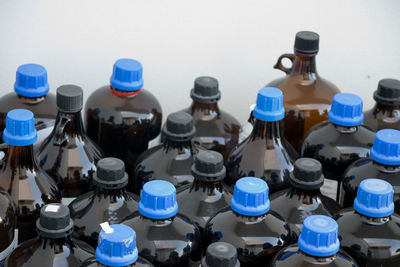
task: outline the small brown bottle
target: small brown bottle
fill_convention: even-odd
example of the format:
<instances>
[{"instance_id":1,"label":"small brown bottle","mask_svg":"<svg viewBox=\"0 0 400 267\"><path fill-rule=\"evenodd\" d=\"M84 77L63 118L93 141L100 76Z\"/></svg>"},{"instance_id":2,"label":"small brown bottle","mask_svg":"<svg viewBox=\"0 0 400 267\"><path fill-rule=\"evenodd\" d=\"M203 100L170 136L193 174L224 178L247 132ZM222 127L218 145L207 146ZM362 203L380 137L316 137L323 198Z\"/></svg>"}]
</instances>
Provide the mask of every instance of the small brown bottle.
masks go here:
<instances>
[{"instance_id":1,"label":"small brown bottle","mask_svg":"<svg viewBox=\"0 0 400 267\"><path fill-rule=\"evenodd\" d=\"M196 79L194 83L194 87L191 91L191 98L194 100L191 106L183 110L191 115L192 115L196 129L196 135L194 139L194 143L203 147L208 150L213 150L221 153L226 161L229 154L234 147L238 144L240 128L240 124L234 117L220 109L218 105L221 95L219 88L218 82L215 78L203 76Z\"/></svg>"},{"instance_id":2,"label":"small brown bottle","mask_svg":"<svg viewBox=\"0 0 400 267\"><path fill-rule=\"evenodd\" d=\"M379 81L377 90L374 93L374 98L376 102L375 106L371 109L365 112L364 113L364 124L373 130L376 131L389 128L392 129L400 130L400 81L393 79L383 79Z\"/></svg>"},{"instance_id":3,"label":"small brown bottle","mask_svg":"<svg viewBox=\"0 0 400 267\"><path fill-rule=\"evenodd\" d=\"M316 58L319 48L319 34L307 31L301 31L296 34L294 49L294 54L284 54L280 56L277 63L274 68L279 69L285 72L287 76L270 82L267 86L277 87L282 90L284 97L285 117L283 121L283 133L288 142L299 152L305 135L311 127L323 121L328 119L328 113L332 99L335 94L340 92L336 86L330 82L320 77L316 68ZM293 64L291 68L285 68L281 62L285 58L290 60Z\"/></svg>"},{"instance_id":4,"label":"small brown bottle","mask_svg":"<svg viewBox=\"0 0 400 267\"><path fill-rule=\"evenodd\" d=\"M28 110L22 109L14 109L7 113L6 128L3 133L4 140L9 146L0 176L0 187L8 192L16 205L17 209L17 218L18 240L19 243L37 236L35 222L39 217L41 207L48 203L59 202L61 197L58 189L53 179L38 167L34 159L33 144L37 138L37 134L34 125L34 114Z\"/></svg>"}]
</instances>

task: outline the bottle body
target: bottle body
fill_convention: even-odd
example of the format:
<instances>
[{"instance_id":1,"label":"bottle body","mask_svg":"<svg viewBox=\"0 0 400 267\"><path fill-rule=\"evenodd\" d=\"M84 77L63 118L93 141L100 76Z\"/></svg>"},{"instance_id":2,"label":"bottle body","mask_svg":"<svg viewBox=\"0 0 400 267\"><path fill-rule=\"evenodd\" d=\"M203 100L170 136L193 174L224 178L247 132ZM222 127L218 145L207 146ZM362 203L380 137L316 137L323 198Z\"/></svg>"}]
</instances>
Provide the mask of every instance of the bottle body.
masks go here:
<instances>
[{"instance_id":1,"label":"bottle body","mask_svg":"<svg viewBox=\"0 0 400 267\"><path fill-rule=\"evenodd\" d=\"M400 107L398 106L378 104L378 102L373 108L365 112L364 113L364 125L376 132L382 129L393 129L400 130L399 121L400 123Z\"/></svg>"},{"instance_id":2,"label":"bottle body","mask_svg":"<svg viewBox=\"0 0 400 267\"><path fill-rule=\"evenodd\" d=\"M105 265L104 265L97 261L95 257L92 257L88 259L79 266L82 267L109 267ZM138 257L137 261L134 263L123 267L152 267L155 265L153 265L142 257Z\"/></svg>"},{"instance_id":3,"label":"bottle body","mask_svg":"<svg viewBox=\"0 0 400 267\"><path fill-rule=\"evenodd\" d=\"M0 225L0 266L4 266L4 263L13 250L17 244L17 237L15 233L16 221L16 209L14 204L8 193L2 189L0 189L0 220L1 218Z\"/></svg>"},{"instance_id":4,"label":"bottle body","mask_svg":"<svg viewBox=\"0 0 400 267\"><path fill-rule=\"evenodd\" d=\"M285 246L293 242L293 238L292 233L289 227L279 215L273 211L271 211L264 215L255 217L249 217L240 215L236 213L229 207L221 210L214 216L209 221L206 227L206 232L208 244L219 241L229 243L237 248L238 258L240 262L241 266L264 266L269 263L273 255Z\"/></svg>"},{"instance_id":5,"label":"bottle body","mask_svg":"<svg viewBox=\"0 0 400 267\"><path fill-rule=\"evenodd\" d=\"M339 226L339 237L341 241L341 247L353 257L360 266L398 266L400 263L400 218L394 214L390 216L382 218L375 218L363 216L352 209L344 209L335 216L335 218Z\"/></svg>"},{"instance_id":6,"label":"bottle body","mask_svg":"<svg viewBox=\"0 0 400 267\"><path fill-rule=\"evenodd\" d=\"M199 231L197 227L191 223L189 219L179 214L169 219L157 220L144 217L137 213L124 219L122 224L129 226L136 232L137 239L137 246L140 256L146 259L156 266L198 266L201 260L201 239Z\"/></svg>"},{"instance_id":7,"label":"bottle body","mask_svg":"<svg viewBox=\"0 0 400 267\"><path fill-rule=\"evenodd\" d=\"M327 257L315 257L306 254L301 251L296 244L294 244L283 249L275 256L270 265L272 267L292 267L305 266L309 267L314 266L344 267L353 267L357 266L353 259L345 252L340 250L337 254Z\"/></svg>"},{"instance_id":8,"label":"bottle body","mask_svg":"<svg viewBox=\"0 0 400 267\"><path fill-rule=\"evenodd\" d=\"M154 96L146 90L142 89L135 94L130 96L117 95L120 91L109 86L104 86L93 93L87 100L85 110L85 126L88 136L101 148L107 157L117 157L125 162L128 174L133 178L133 170L134 164L141 153L148 149L148 143L159 135L161 129L162 113L160 104Z\"/></svg>"},{"instance_id":9,"label":"bottle body","mask_svg":"<svg viewBox=\"0 0 400 267\"><path fill-rule=\"evenodd\" d=\"M324 184L321 189L322 193L336 199L339 191L339 183L344 172L349 165L360 158L367 157L373 144L375 133L362 126L347 127L336 125L328 121L320 124L312 129L305 139L302 148L302 156L316 159L322 163L325 180Z\"/></svg>"},{"instance_id":10,"label":"bottle body","mask_svg":"<svg viewBox=\"0 0 400 267\"><path fill-rule=\"evenodd\" d=\"M69 206L71 213L71 217L74 221L74 231L78 234L79 238L93 247L97 247L98 240L98 236L101 230L100 223L107 222L111 224L119 223L121 220L137 211L138 205L137 200L135 195L123 189L115 190L101 190L97 189L97 190L89 192L80 196L73 201Z\"/></svg>"},{"instance_id":11,"label":"bottle body","mask_svg":"<svg viewBox=\"0 0 400 267\"><path fill-rule=\"evenodd\" d=\"M241 127L239 122L232 116L226 112L219 109L217 103L209 104L205 103L201 103L194 101L191 106L181 111L190 114L193 118L194 124L196 128L196 135L194 139L194 143L208 150L212 150L221 153L226 161L233 148L238 144L240 129Z\"/></svg>"}]
</instances>

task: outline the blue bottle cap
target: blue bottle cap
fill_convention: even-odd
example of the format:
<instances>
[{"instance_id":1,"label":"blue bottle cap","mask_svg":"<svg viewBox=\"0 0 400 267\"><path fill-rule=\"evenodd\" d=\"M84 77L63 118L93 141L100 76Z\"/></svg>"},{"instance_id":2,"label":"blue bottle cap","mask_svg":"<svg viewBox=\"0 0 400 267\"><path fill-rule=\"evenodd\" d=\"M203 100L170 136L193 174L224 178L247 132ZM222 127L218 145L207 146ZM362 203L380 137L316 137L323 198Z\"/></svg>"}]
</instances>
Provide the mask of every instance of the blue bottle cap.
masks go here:
<instances>
[{"instance_id":1,"label":"blue bottle cap","mask_svg":"<svg viewBox=\"0 0 400 267\"><path fill-rule=\"evenodd\" d=\"M178 205L176 201L176 190L174 185L169 182L161 180L155 180L145 183L141 192L141 197L138 209L140 214L146 217L153 219L165 219L170 218L176 215L178 211Z\"/></svg>"},{"instance_id":2,"label":"blue bottle cap","mask_svg":"<svg viewBox=\"0 0 400 267\"><path fill-rule=\"evenodd\" d=\"M259 90L257 97L257 102L255 107L253 111L253 115L258 119L265 121L278 121L284 118L285 110L283 106L283 95L282 91L277 88L271 87L266 87Z\"/></svg>"},{"instance_id":3,"label":"blue bottle cap","mask_svg":"<svg viewBox=\"0 0 400 267\"><path fill-rule=\"evenodd\" d=\"M46 69L42 66L37 64L25 64L18 67L16 74L16 80L14 85L14 89L17 94L22 96L29 97L39 97L47 94L49 90L49 85L47 79L47 73Z\"/></svg>"},{"instance_id":4,"label":"blue bottle cap","mask_svg":"<svg viewBox=\"0 0 400 267\"><path fill-rule=\"evenodd\" d=\"M269 188L266 182L260 178L252 177L245 177L238 180L235 185L234 189L234 193L231 202L231 206L232 210L239 214L247 216L259 216L264 214L268 212L270 208L269 193Z\"/></svg>"},{"instance_id":5,"label":"blue bottle cap","mask_svg":"<svg viewBox=\"0 0 400 267\"><path fill-rule=\"evenodd\" d=\"M17 146L25 146L32 145L37 139L37 132L35 128L35 122L33 113L31 111L24 109L13 109L7 113L6 122L6 128L3 133L3 138L6 143L10 145Z\"/></svg>"},{"instance_id":6,"label":"blue bottle cap","mask_svg":"<svg viewBox=\"0 0 400 267\"><path fill-rule=\"evenodd\" d=\"M362 99L358 96L354 94L348 93L339 93L334 96L332 101L331 108L328 114L328 119L333 123L342 126L357 126L362 124L364 119L363 111L363 103Z\"/></svg>"},{"instance_id":7,"label":"blue bottle cap","mask_svg":"<svg viewBox=\"0 0 400 267\"><path fill-rule=\"evenodd\" d=\"M340 243L338 237L338 226L335 220L327 216L321 215L311 215L304 220L302 230L298 240L298 246L301 251L312 256L320 257L324 257L331 256L337 253L340 247Z\"/></svg>"},{"instance_id":8,"label":"blue bottle cap","mask_svg":"<svg viewBox=\"0 0 400 267\"><path fill-rule=\"evenodd\" d=\"M98 240L98 246L96 250L96 257L97 261L104 265L109 266L127 266L132 264L136 262L138 257L138 250L136 246L136 234L134 230L128 226L117 224L113 224L115 225L110 225L111 231L106 232L103 230L100 232Z\"/></svg>"},{"instance_id":9,"label":"blue bottle cap","mask_svg":"<svg viewBox=\"0 0 400 267\"><path fill-rule=\"evenodd\" d=\"M138 61L132 59L124 58L118 60L114 63L112 75L110 79L110 83L114 88L125 91L136 91L142 88L144 83L142 78L143 70L142 64Z\"/></svg>"},{"instance_id":10,"label":"blue bottle cap","mask_svg":"<svg viewBox=\"0 0 400 267\"><path fill-rule=\"evenodd\" d=\"M361 182L358 188L357 195L354 201L354 209L359 213L366 216L371 217L385 217L391 215L394 211L393 195L394 193L393 188L391 184L383 180L372 178L374 179L366 179Z\"/></svg>"},{"instance_id":11,"label":"blue bottle cap","mask_svg":"<svg viewBox=\"0 0 400 267\"><path fill-rule=\"evenodd\" d=\"M377 132L375 136L373 147L371 148L370 155L372 159L376 162L386 165L400 165L400 131L391 129L385 129Z\"/></svg>"}]
</instances>

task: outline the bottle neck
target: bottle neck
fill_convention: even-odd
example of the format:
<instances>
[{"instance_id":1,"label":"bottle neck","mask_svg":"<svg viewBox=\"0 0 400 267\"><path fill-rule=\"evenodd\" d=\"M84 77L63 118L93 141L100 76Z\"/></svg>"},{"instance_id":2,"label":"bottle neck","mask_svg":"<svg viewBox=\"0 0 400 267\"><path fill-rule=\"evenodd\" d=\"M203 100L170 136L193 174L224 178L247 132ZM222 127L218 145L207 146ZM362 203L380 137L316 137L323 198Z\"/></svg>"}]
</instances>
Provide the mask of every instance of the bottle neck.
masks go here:
<instances>
[{"instance_id":1,"label":"bottle neck","mask_svg":"<svg viewBox=\"0 0 400 267\"><path fill-rule=\"evenodd\" d=\"M390 222L390 216L382 217L369 217L360 213L359 214L356 210L355 212L360 216L360 220L364 223L371 225L381 225L387 223L389 220Z\"/></svg>"},{"instance_id":2,"label":"bottle neck","mask_svg":"<svg viewBox=\"0 0 400 267\"><path fill-rule=\"evenodd\" d=\"M65 237L61 238L57 238L53 239L54 238L49 238L41 236L39 236L38 239L40 240L41 244L41 248L46 249L50 247L50 249L54 250L55 255L56 254L60 254L64 253L64 249L63 247L65 246L69 248L73 248L75 246L74 245L70 237L70 236Z\"/></svg>"},{"instance_id":3,"label":"bottle neck","mask_svg":"<svg viewBox=\"0 0 400 267\"><path fill-rule=\"evenodd\" d=\"M337 254L335 254L331 256L322 257L314 256L308 254L299 249L300 253L301 252L305 259L305 261L313 263L318 262L318 264L325 265L327 265L331 263L336 260Z\"/></svg>"},{"instance_id":4,"label":"bottle neck","mask_svg":"<svg viewBox=\"0 0 400 267\"><path fill-rule=\"evenodd\" d=\"M316 64L316 55L318 54L312 54L308 55L306 54L302 54L295 52L295 55L293 65L291 70L291 74L302 74L300 75L308 74L313 75L309 77L312 78L316 78L313 76L317 75Z\"/></svg>"},{"instance_id":5,"label":"bottle neck","mask_svg":"<svg viewBox=\"0 0 400 267\"><path fill-rule=\"evenodd\" d=\"M343 134L346 134L353 133L357 132L360 126L361 125L353 126L343 126L335 124L331 122L333 126L334 126L337 131Z\"/></svg>"},{"instance_id":6,"label":"bottle neck","mask_svg":"<svg viewBox=\"0 0 400 267\"><path fill-rule=\"evenodd\" d=\"M59 111L57 115L55 124L54 129L52 135L53 135L55 144L60 145L65 142L68 141L68 137L82 136L86 134L85 133L81 113L81 111L73 113L68 113Z\"/></svg>"},{"instance_id":7,"label":"bottle neck","mask_svg":"<svg viewBox=\"0 0 400 267\"><path fill-rule=\"evenodd\" d=\"M252 140L253 139L272 139L279 138L281 137L280 128L280 122L278 121L263 121L259 119L256 119L255 122L253 130L250 136Z\"/></svg>"},{"instance_id":8,"label":"bottle neck","mask_svg":"<svg viewBox=\"0 0 400 267\"><path fill-rule=\"evenodd\" d=\"M268 212L264 214L257 216L248 216L240 214L236 212L232 209L233 215L234 213L236 217L238 221L239 221L246 224L252 224L262 222L266 217L268 213Z\"/></svg>"},{"instance_id":9,"label":"bottle neck","mask_svg":"<svg viewBox=\"0 0 400 267\"><path fill-rule=\"evenodd\" d=\"M110 85L110 92L115 95L121 97L133 97L137 95L141 92L142 89L141 89L134 91L129 91L121 90Z\"/></svg>"},{"instance_id":10,"label":"bottle neck","mask_svg":"<svg viewBox=\"0 0 400 267\"><path fill-rule=\"evenodd\" d=\"M135 200L133 198L133 193L132 195L128 193L125 187L123 188L115 189L111 189L99 187L96 187L95 192L98 198L110 198L110 201L113 202L117 202L118 199L123 198L124 198L124 202L125 201Z\"/></svg>"},{"instance_id":11,"label":"bottle neck","mask_svg":"<svg viewBox=\"0 0 400 267\"><path fill-rule=\"evenodd\" d=\"M192 150L193 146L192 145L192 140L183 141L179 141L169 140L167 137L163 143L163 147L168 150L169 149L174 149L181 150L188 149Z\"/></svg>"},{"instance_id":12,"label":"bottle neck","mask_svg":"<svg viewBox=\"0 0 400 267\"><path fill-rule=\"evenodd\" d=\"M379 171L386 173L396 173L400 172L400 166L398 165L385 165L375 161L372 158L373 163L375 164Z\"/></svg>"},{"instance_id":13,"label":"bottle neck","mask_svg":"<svg viewBox=\"0 0 400 267\"><path fill-rule=\"evenodd\" d=\"M202 181L195 178L191 186L190 191L199 191L203 192L207 194L213 194L215 191L216 190L222 193L223 191L223 185L222 181Z\"/></svg>"},{"instance_id":14,"label":"bottle neck","mask_svg":"<svg viewBox=\"0 0 400 267\"><path fill-rule=\"evenodd\" d=\"M37 168L34 160L33 145L21 146L15 146L9 145L7 153L4 158L5 158L5 170L6 168L15 169L26 169L33 170Z\"/></svg>"},{"instance_id":15,"label":"bottle neck","mask_svg":"<svg viewBox=\"0 0 400 267\"><path fill-rule=\"evenodd\" d=\"M312 197L316 197L321 194L320 189L306 189L297 187L293 185L291 185L288 191L288 192L290 196L291 197L295 195L302 195Z\"/></svg>"},{"instance_id":16,"label":"bottle neck","mask_svg":"<svg viewBox=\"0 0 400 267\"><path fill-rule=\"evenodd\" d=\"M18 98L22 100L24 103L29 104L36 104L41 102L45 100L46 96L46 95L34 97L30 97L24 96L17 94Z\"/></svg>"},{"instance_id":17,"label":"bottle neck","mask_svg":"<svg viewBox=\"0 0 400 267\"><path fill-rule=\"evenodd\" d=\"M195 101L193 101L190 107L191 112L192 114L196 111L201 111L202 113L211 115L215 113L217 114L221 113L220 112L218 105L218 102L212 103L203 103Z\"/></svg>"},{"instance_id":18,"label":"bottle neck","mask_svg":"<svg viewBox=\"0 0 400 267\"><path fill-rule=\"evenodd\" d=\"M140 213L140 217L144 222L144 223L155 226L166 226L172 223L175 217L175 216L169 218L163 219L154 219L146 217L141 214Z\"/></svg>"},{"instance_id":19,"label":"bottle neck","mask_svg":"<svg viewBox=\"0 0 400 267\"><path fill-rule=\"evenodd\" d=\"M376 103L373 109L376 111L374 112L380 112L384 114L389 117L393 117L398 114L400 111L400 105L389 105L381 103L376 102ZM395 114L396 112L397 114Z\"/></svg>"}]
</instances>

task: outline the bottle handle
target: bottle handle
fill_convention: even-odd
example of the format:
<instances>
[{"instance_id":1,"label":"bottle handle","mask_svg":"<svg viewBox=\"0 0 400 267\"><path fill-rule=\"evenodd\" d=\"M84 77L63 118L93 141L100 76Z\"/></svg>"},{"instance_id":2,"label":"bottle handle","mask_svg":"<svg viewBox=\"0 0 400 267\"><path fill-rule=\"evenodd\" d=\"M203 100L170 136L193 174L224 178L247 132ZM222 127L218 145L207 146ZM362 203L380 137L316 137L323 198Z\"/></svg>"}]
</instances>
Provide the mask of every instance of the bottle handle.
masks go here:
<instances>
[{"instance_id":1,"label":"bottle handle","mask_svg":"<svg viewBox=\"0 0 400 267\"><path fill-rule=\"evenodd\" d=\"M54 139L53 144L57 146L61 146L63 143L68 141L68 137L64 134L64 129L67 124L71 121L68 117L62 117L60 121L55 127L56 127L54 133Z\"/></svg>"},{"instance_id":2,"label":"bottle handle","mask_svg":"<svg viewBox=\"0 0 400 267\"><path fill-rule=\"evenodd\" d=\"M293 67L287 68L282 64L282 60L286 58L290 60L292 62L292 66L293 65L295 57L295 55L293 54L288 53L281 55L278 59L277 63L274 65L274 69L278 69L281 70L287 74L288 74L291 72L292 68Z\"/></svg>"}]
</instances>

